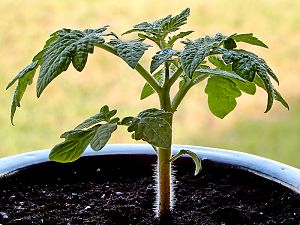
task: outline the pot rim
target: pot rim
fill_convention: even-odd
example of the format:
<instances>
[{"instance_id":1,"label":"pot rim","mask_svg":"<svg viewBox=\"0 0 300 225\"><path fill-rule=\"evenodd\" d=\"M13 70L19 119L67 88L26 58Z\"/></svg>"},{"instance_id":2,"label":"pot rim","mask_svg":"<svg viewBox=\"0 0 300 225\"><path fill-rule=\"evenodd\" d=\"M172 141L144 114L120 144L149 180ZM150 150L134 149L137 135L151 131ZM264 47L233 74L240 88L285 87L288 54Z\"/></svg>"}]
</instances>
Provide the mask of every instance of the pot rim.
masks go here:
<instances>
[{"instance_id":1,"label":"pot rim","mask_svg":"<svg viewBox=\"0 0 300 225\"><path fill-rule=\"evenodd\" d=\"M185 145L172 145L172 152L175 153L182 149L186 149L194 151L202 160L211 161L224 166L244 170L273 181L282 185L300 194L300 169L269 159L247 153L239 152L231 150ZM50 152L50 149L44 149L31 152L23 153L11 156L0 158L0 178L2 177L11 175L27 167L41 163L49 162L48 156ZM108 144L100 151L93 151L89 146L83 154L83 157L91 156L112 155L155 155L153 149L150 145L142 144Z\"/></svg>"}]
</instances>

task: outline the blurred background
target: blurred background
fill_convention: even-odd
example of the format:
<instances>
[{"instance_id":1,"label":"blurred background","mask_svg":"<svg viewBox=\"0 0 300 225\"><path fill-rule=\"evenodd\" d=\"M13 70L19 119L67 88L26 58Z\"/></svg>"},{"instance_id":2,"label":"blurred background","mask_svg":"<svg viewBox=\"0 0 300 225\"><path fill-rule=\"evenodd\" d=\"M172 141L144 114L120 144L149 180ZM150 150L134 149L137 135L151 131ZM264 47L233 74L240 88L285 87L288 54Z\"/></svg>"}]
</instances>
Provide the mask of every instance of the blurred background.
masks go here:
<instances>
[{"instance_id":1,"label":"blurred background","mask_svg":"<svg viewBox=\"0 0 300 225\"><path fill-rule=\"evenodd\" d=\"M49 1L33 0L0 0L0 56L1 60L0 77L0 157L28 151L49 148L61 141L58 136L63 132L72 128L86 118L96 113L102 105L107 104L119 110L119 116L135 115L147 107L158 107L158 102L155 95L142 101L138 100L144 81L121 60L96 48L94 55L90 55L88 63L84 71L80 74L71 68L60 76L50 85L38 100L35 95L35 83L29 87L22 101L22 107L18 109L15 118L15 127L10 124L10 106L13 89L5 91L6 84L24 67L31 62L32 57L41 49L51 33L63 27L77 29L96 28L109 24L115 33L120 34L139 22L156 20L170 14L176 14L187 7L191 7L191 15L184 30L190 29L196 31L189 37L193 39L207 34L212 35L218 32L229 35L236 32L241 33L252 32L269 46L269 50L247 45L242 45L264 58L277 74L281 82L278 89L288 101L291 108L289 112L276 101L271 113L265 114L266 94L259 89L256 96L244 95L238 99L238 105L234 111L222 120L215 117L208 111L207 96L204 92L204 84L194 87L186 97L175 117L174 136L174 143L230 149L247 152L277 160L300 168L300 77L300 1L290 0L211 0L207 1L185 0L180 1L138 0L115 1L109 0L53 0ZM119 128L109 143L135 143L124 128ZM141 62L148 68L151 55L146 53ZM149 53L157 51L153 48Z\"/></svg>"}]
</instances>

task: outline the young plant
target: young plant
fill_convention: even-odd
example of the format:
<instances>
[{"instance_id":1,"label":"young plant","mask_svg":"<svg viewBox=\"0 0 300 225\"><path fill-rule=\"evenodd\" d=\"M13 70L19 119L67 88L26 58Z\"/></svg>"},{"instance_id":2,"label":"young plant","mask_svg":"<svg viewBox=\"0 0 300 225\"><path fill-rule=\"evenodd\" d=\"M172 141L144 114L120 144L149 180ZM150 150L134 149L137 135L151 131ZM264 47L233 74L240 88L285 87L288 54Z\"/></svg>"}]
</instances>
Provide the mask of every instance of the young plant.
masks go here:
<instances>
[{"instance_id":1,"label":"young plant","mask_svg":"<svg viewBox=\"0 0 300 225\"><path fill-rule=\"evenodd\" d=\"M129 116L121 119L116 116L117 110L110 110L108 106L103 106L97 114L85 120L73 129L62 134L64 141L53 147L49 156L51 160L64 163L73 161L78 159L89 145L96 151L101 150L109 140L113 132L120 126L126 126L133 139L145 141L154 147L158 158L158 210L157 215L161 218L171 212L171 163L185 153L190 155L196 164L195 175L201 170L200 160L195 153L185 149L174 155L171 154L173 116L188 91L199 83L207 80L205 92L208 96L208 105L211 112L219 118L223 118L235 108L237 104L236 100L243 92L254 95L257 86L265 90L268 95L267 106L265 112L270 111L274 100L281 102L285 108L289 108L287 103L271 83L271 78L279 83L278 79L272 70L263 59L251 52L237 48L237 43L242 42L267 48L265 44L251 33L226 35L219 33L213 36L205 36L192 40L186 39L182 41L183 49L175 49L175 43L184 38L194 31L179 31L180 27L185 24L190 13L188 8L175 16L169 15L153 22L143 22L122 34L137 33L137 38L132 40L126 40L111 32L107 32L108 25L97 29L76 30L62 29L51 34L44 47L33 59L31 64L26 67L8 84L7 89L17 82L11 106L11 120L13 124L13 118L28 85L32 84L36 70L40 67L36 90L38 98L51 81L68 69L71 62L75 69L80 72L84 69L89 55L93 53L95 46L115 55L123 60L133 69L137 71L146 82L142 90L140 99L144 99L153 94L157 94L160 104L160 109L150 108L141 112L136 116ZM158 47L158 51L152 58L149 71L138 62L151 45ZM177 93L171 97L170 90L177 84Z\"/></svg>"}]
</instances>

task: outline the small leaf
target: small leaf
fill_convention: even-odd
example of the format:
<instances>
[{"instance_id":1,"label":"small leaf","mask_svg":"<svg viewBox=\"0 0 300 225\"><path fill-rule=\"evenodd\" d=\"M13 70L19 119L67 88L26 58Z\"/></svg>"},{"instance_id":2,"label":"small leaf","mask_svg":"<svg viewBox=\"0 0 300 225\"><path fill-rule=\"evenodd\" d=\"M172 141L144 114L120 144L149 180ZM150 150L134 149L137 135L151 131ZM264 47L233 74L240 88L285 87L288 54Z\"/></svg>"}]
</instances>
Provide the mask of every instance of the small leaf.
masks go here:
<instances>
[{"instance_id":1,"label":"small leaf","mask_svg":"<svg viewBox=\"0 0 300 225\"><path fill-rule=\"evenodd\" d=\"M80 137L72 139L67 139L63 142L54 146L49 155L49 159L54 161L63 163L72 162L76 160L80 157L87 147L94 135L94 130L87 130L82 133Z\"/></svg>"},{"instance_id":2,"label":"small leaf","mask_svg":"<svg viewBox=\"0 0 300 225\"><path fill-rule=\"evenodd\" d=\"M230 36L230 38L231 38L237 42L243 42L254 45L260 46L266 48L268 48L268 46L260 40L252 35L254 34L252 33L247 33L243 34L235 34Z\"/></svg>"},{"instance_id":3,"label":"small leaf","mask_svg":"<svg viewBox=\"0 0 300 225\"><path fill-rule=\"evenodd\" d=\"M107 28L107 26L97 29L87 29L83 31L67 29L63 29L56 32L52 35L46 44L45 52L40 52L36 57L42 60L40 72L37 83L37 96L39 97L43 91L51 81L63 72L67 70L71 62L72 62L75 69L81 72L85 66L87 61L88 53L93 53L95 44L101 44L105 42L104 37L103 39L102 34Z\"/></svg>"},{"instance_id":4,"label":"small leaf","mask_svg":"<svg viewBox=\"0 0 300 225\"><path fill-rule=\"evenodd\" d=\"M138 24L133 27L133 29L129 30L122 34L122 35L127 34L134 32L144 32L147 34L151 34L157 37L161 36L165 36L170 33L178 30L180 26L186 24L187 18L188 17L190 13L190 9L188 8L184 10L179 14L173 17L169 15L163 18L150 23L151 22L143 22Z\"/></svg>"},{"instance_id":5,"label":"small leaf","mask_svg":"<svg viewBox=\"0 0 300 225\"><path fill-rule=\"evenodd\" d=\"M141 92L140 100L142 100L150 96L155 93L155 91L151 86L149 83L145 83L145 84ZM162 84L163 80L163 70L159 70L158 72L153 75L153 76L158 82L158 83Z\"/></svg>"},{"instance_id":6,"label":"small leaf","mask_svg":"<svg viewBox=\"0 0 300 225\"><path fill-rule=\"evenodd\" d=\"M109 111L107 104L100 109L100 113L97 114L87 119L75 127L74 130L79 130L88 128L94 125L104 121L109 122L109 121L117 112L117 110L113 110Z\"/></svg>"},{"instance_id":7,"label":"small leaf","mask_svg":"<svg viewBox=\"0 0 300 225\"><path fill-rule=\"evenodd\" d=\"M230 38L229 38L225 40L224 43L224 47L227 49L233 49L237 47L236 43L235 43L234 39Z\"/></svg>"},{"instance_id":8,"label":"small leaf","mask_svg":"<svg viewBox=\"0 0 300 225\"><path fill-rule=\"evenodd\" d=\"M222 44L225 39L226 41L226 37L221 34L217 33L214 37L205 36L207 37L197 39L197 40L193 41L185 42L186 45L180 57L183 70L188 77L192 78L194 72L201 63L209 53L211 49L217 48L220 44Z\"/></svg>"},{"instance_id":9,"label":"small leaf","mask_svg":"<svg viewBox=\"0 0 300 225\"><path fill-rule=\"evenodd\" d=\"M274 87L273 90L275 100L279 101L283 106L289 110L289 106L285 99L282 96ZM265 90L266 90L266 87L263 81L259 76L255 76L254 83L258 86Z\"/></svg>"},{"instance_id":10,"label":"small leaf","mask_svg":"<svg viewBox=\"0 0 300 225\"><path fill-rule=\"evenodd\" d=\"M136 140L143 140L156 147L169 148L171 145L172 134L172 129L168 121L172 119L172 113L169 113L162 110L154 109L148 109L139 113L137 117L133 118L131 123L128 127L128 132L134 132L131 137Z\"/></svg>"},{"instance_id":11,"label":"small leaf","mask_svg":"<svg viewBox=\"0 0 300 225\"><path fill-rule=\"evenodd\" d=\"M183 149L181 150L169 160L172 162L174 161L183 155L187 154L188 155L192 158L195 164L195 166L196 166L194 175L196 176L201 170L202 169L201 162L201 161L197 155L197 154L192 151Z\"/></svg>"},{"instance_id":12,"label":"small leaf","mask_svg":"<svg viewBox=\"0 0 300 225\"><path fill-rule=\"evenodd\" d=\"M118 54L131 68L135 69L140 59L143 55L146 50L151 46L143 43L138 40L124 41L123 41L119 39L112 39L108 44L112 46L116 50Z\"/></svg>"},{"instance_id":13,"label":"small leaf","mask_svg":"<svg viewBox=\"0 0 300 225\"><path fill-rule=\"evenodd\" d=\"M212 77L208 79L207 87L206 85L205 91L208 95L208 104L211 111L214 115L222 119L236 107L237 103L235 99L236 98L240 96L241 96L241 94L240 90L236 88L236 86L234 82L228 79L221 77Z\"/></svg>"},{"instance_id":14,"label":"small leaf","mask_svg":"<svg viewBox=\"0 0 300 225\"><path fill-rule=\"evenodd\" d=\"M36 70L38 66L38 61L35 61L33 62L22 70L12 81L8 84L6 89L10 88L17 80L18 82L18 83L13 95L13 98L11 106L11 122L13 125L13 120L16 110L17 107L20 107L20 103L23 96L26 90L28 85L32 84L32 81L35 74Z\"/></svg>"},{"instance_id":15,"label":"small leaf","mask_svg":"<svg viewBox=\"0 0 300 225\"><path fill-rule=\"evenodd\" d=\"M156 53L152 58L151 64L150 67L150 72L153 73L160 65L169 60L174 56L180 55L178 54L180 53L176 50L170 49L165 49Z\"/></svg>"},{"instance_id":16,"label":"small leaf","mask_svg":"<svg viewBox=\"0 0 300 225\"><path fill-rule=\"evenodd\" d=\"M90 143L91 148L96 151L98 151L100 150L106 145L110 138L112 134L117 128L117 124L115 123L107 123L100 126L96 129L95 134L93 138Z\"/></svg>"},{"instance_id":17,"label":"small leaf","mask_svg":"<svg viewBox=\"0 0 300 225\"><path fill-rule=\"evenodd\" d=\"M224 70L230 72L232 72L232 65L230 64L226 64L220 57L216 56L209 56L208 58L209 62L211 62L217 69Z\"/></svg>"},{"instance_id":18,"label":"small leaf","mask_svg":"<svg viewBox=\"0 0 300 225\"><path fill-rule=\"evenodd\" d=\"M173 46L175 42L179 39L183 38L194 32L195 31L188 31L184 32L180 32L180 33L175 35L170 38L169 39L168 44L169 46Z\"/></svg>"}]
</instances>

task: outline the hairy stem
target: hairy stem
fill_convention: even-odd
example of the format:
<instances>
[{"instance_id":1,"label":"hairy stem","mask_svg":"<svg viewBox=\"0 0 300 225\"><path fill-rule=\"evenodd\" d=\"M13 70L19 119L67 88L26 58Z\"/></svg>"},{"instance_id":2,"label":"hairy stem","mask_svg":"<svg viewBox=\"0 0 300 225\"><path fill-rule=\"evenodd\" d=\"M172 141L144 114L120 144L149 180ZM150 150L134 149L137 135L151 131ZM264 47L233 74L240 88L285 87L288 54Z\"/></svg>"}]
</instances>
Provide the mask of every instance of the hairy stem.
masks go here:
<instances>
[{"instance_id":1,"label":"hairy stem","mask_svg":"<svg viewBox=\"0 0 300 225\"><path fill-rule=\"evenodd\" d=\"M171 148L159 148L158 151L158 178L159 176L158 183L158 211L158 215L161 219L164 215L170 213L171 203L171 165L170 161L171 155Z\"/></svg>"},{"instance_id":2,"label":"hairy stem","mask_svg":"<svg viewBox=\"0 0 300 225\"><path fill-rule=\"evenodd\" d=\"M159 84L151 75L142 65L138 63L135 69L151 86L159 95L162 91L162 89ZM110 46L106 44L96 44L96 46L100 48L117 56L118 56L117 52Z\"/></svg>"},{"instance_id":3,"label":"hairy stem","mask_svg":"<svg viewBox=\"0 0 300 225\"><path fill-rule=\"evenodd\" d=\"M158 213L159 219L170 213L171 203L171 165L170 161L171 155L171 147L169 148L158 148ZM170 94L169 75L169 67L168 63L165 63L165 77L163 89L162 93L159 95L161 107L164 111L172 112ZM168 121L171 127L172 125L173 116Z\"/></svg>"}]
</instances>

